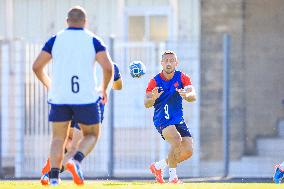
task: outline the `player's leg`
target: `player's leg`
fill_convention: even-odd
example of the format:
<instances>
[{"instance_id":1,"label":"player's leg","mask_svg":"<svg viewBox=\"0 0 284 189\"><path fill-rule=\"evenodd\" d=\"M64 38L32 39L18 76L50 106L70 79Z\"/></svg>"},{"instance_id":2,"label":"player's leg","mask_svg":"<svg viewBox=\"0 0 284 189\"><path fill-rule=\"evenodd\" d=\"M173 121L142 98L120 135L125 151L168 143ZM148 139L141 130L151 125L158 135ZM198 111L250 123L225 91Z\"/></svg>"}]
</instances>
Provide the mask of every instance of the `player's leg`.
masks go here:
<instances>
[{"instance_id":1,"label":"player's leg","mask_svg":"<svg viewBox=\"0 0 284 189\"><path fill-rule=\"evenodd\" d=\"M70 122L72 118L72 111L69 106L53 105L51 105L51 107L49 115L49 121L52 122L52 139L50 149L50 156L49 154L51 167L49 174L49 178L50 182L51 185L55 185L58 184L59 180L59 173L62 166L62 162L64 154L64 150L68 133Z\"/></svg>"},{"instance_id":2,"label":"player's leg","mask_svg":"<svg viewBox=\"0 0 284 189\"><path fill-rule=\"evenodd\" d=\"M188 159L192 156L193 152L193 141L192 137L182 137L181 147L181 151L180 155L177 160L178 163L180 163ZM168 158L164 158L166 159L161 159L160 161L156 162L150 166L153 167L149 169L151 169L155 168L157 170L161 170L165 169L168 165Z\"/></svg>"},{"instance_id":3,"label":"player's leg","mask_svg":"<svg viewBox=\"0 0 284 189\"><path fill-rule=\"evenodd\" d=\"M66 146L67 152L64 157L63 161L63 165L65 165L69 159L73 157L78 147L78 145L80 141L83 137L82 133L80 129L79 128L78 130L79 126L74 126L76 127L70 128L69 134L71 135L68 137L73 139L71 140L70 141ZM77 122L76 124L78 125Z\"/></svg>"},{"instance_id":4,"label":"player's leg","mask_svg":"<svg viewBox=\"0 0 284 189\"><path fill-rule=\"evenodd\" d=\"M49 179L48 174L50 170L51 166L50 161L50 159L49 156L45 163L43 168L42 169L42 175L40 180L42 185L48 185L49 183ZM68 146L70 146L72 139L72 137L70 137L70 133L73 133L72 129L70 128L66 143L65 149L64 152L65 153L64 157L65 159L66 155ZM64 165L65 165L64 159L63 160L62 167L60 171L60 173L64 171L65 169Z\"/></svg>"},{"instance_id":5,"label":"player's leg","mask_svg":"<svg viewBox=\"0 0 284 189\"><path fill-rule=\"evenodd\" d=\"M100 134L101 126L99 122L98 124L88 125L80 124L81 130L82 128L83 137L80 142L78 148L77 152L78 151L82 152L84 155L85 156L86 156L92 151L96 144L99 138Z\"/></svg>"},{"instance_id":6,"label":"player's leg","mask_svg":"<svg viewBox=\"0 0 284 189\"><path fill-rule=\"evenodd\" d=\"M68 137L65 148L64 153L65 151L64 157L62 162L62 166L60 172L61 174L64 170L65 171L66 164L69 159L73 157L78 147L78 144L82 137L82 133L77 123L72 122L71 125L71 127L69 131ZM42 185L48 185L49 183L48 173L50 170L50 158L48 158L42 171L41 181Z\"/></svg>"},{"instance_id":7,"label":"player's leg","mask_svg":"<svg viewBox=\"0 0 284 189\"><path fill-rule=\"evenodd\" d=\"M163 174L164 170L168 165L168 158L164 158L166 159L163 159L157 162L152 163L150 166L150 170L153 174L155 177L157 182L159 183L163 183L165 182L163 178ZM163 137L162 131L163 131L165 127L161 126L160 126L156 127L156 128L161 135L164 140L165 140L164 135Z\"/></svg>"},{"instance_id":8,"label":"player's leg","mask_svg":"<svg viewBox=\"0 0 284 189\"><path fill-rule=\"evenodd\" d=\"M73 137L73 132L74 128L72 126L72 120L71 123L70 128L68 134L68 139L66 143L65 149L66 153L65 152L65 156L67 152L68 154L68 152L71 147L71 145Z\"/></svg>"},{"instance_id":9,"label":"player's leg","mask_svg":"<svg viewBox=\"0 0 284 189\"><path fill-rule=\"evenodd\" d=\"M81 185L84 183L83 172L82 174L81 164L82 160L91 152L95 145L99 137L100 129L100 124L88 125L79 124L83 134L83 136L79 143L77 150L72 159L69 160L66 165L66 169L72 173L73 179L76 184Z\"/></svg>"},{"instance_id":10,"label":"player's leg","mask_svg":"<svg viewBox=\"0 0 284 189\"><path fill-rule=\"evenodd\" d=\"M67 170L68 170L72 173L73 179L76 184L80 185L84 183L84 180L82 170L80 164L85 157L91 152L95 145L99 137L100 131L100 123L101 121L100 108L97 102L96 104L92 104L84 106L75 106L73 107L74 115L74 119L77 123L78 122L83 134L83 136L79 143L78 148L72 160L71 158L66 165Z\"/></svg>"},{"instance_id":11,"label":"player's leg","mask_svg":"<svg viewBox=\"0 0 284 189\"><path fill-rule=\"evenodd\" d=\"M182 137L181 147L181 151L180 155L177 160L177 163L180 163L188 159L192 156L193 152L193 141L192 137ZM166 168L166 167L168 164L168 157L167 159L163 159L156 163L156 167L159 168Z\"/></svg>"},{"instance_id":12,"label":"player's leg","mask_svg":"<svg viewBox=\"0 0 284 189\"><path fill-rule=\"evenodd\" d=\"M97 103L86 106L81 108L82 107L76 107L76 113L77 111L76 117L73 118L79 123L79 126L83 136L78 146L78 151L79 151L86 156L86 155L90 153L94 147L100 135L101 124L102 118L100 102L99 100Z\"/></svg>"},{"instance_id":13,"label":"player's leg","mask_svg":"<svg viewBox=\"0 0 284 189\"><path fill-rule=\"evenodd\" d=\"M274 182L278 184L279 184L281 183L284 176L284 162L283 162L280 164L275 166L275 172L273 178Z\"/></svg>"},{"instance_id":14,"label":"player's leg","mask_svg":"<svg viewBox=\"0 0 284 189\"><path fill-rule=\"evenodd\" d=\"M192 137L182 137L181 147L181 151L180 155L177 160L178 163L182 163L181 162L186 160L190 158L193 154L193 141Z\"/></svg>"},{"instance_id":15,"label":"player's leg","mask_svg":"<svg viewBox=\"0 0 284 189\"><path fill-rule=\"evenodd\" d=\"M180 182L176 173L176 169L178 161L179 156L180 158L181 150L181 145L182 139L180 134L177 130L175 126L176 125L172 125L168 126L162 130L162 134L165 139L170 145L170 147L168 155L169 175L170 175L169 182L175 183L179 183Z\"/></svg>"},{"instance_id":16,"label":"player's leg","mask_svg":"<svg viewBox=\"0 0 284 189\"><path fill-rule=\"evenodd\" d=\"M183 124L177 124L175 125L177 130L180 134L182 138L181 147L181 152L179 157L178 158L178 163L182 162L182 161L186 160L192 156L193 152L193 141L192 136L189 129L188 128L185 122L181 123Z\"/></svg>"},{"instance_id":17,"label":"player's leg","mask_svg":"<svg viewBox=\"0 0 284 189\"><path fill-rule=\"evenodd\" d=\"M174 125L170 125L163 129L162 134L165 139L170 145L170 147L168 155L168 164L170 168L172 167L176 167L177 165L177 159L180 155L181 149L181 143L182 139L180 135Z\"/></svg>"},{"instance_id":18,"label":"player's leg","mask_svg":"<svg viewBox=\"0 0 284 189\"><path fill-rule=\"evenodd\" d=\"M60 173L64 172L66 169L66 164L69 158L70 159L74 154L74 150L72 155L72 149L73 141L72 143L73 139L73 132L74 134L73 129L74 131L73 127L71 127L70 128L68 134L67 141L65 147L64 153L64 157L62 161L62 166L60 170ZM71 126L72 126L73 122L72 120L71 122Z\"/></svg>"},{"instance_id":19,"label":"player's leg","mask_svg":"<svg viewBox=\"0 0 284 189\"><path fill-rule=\"evenodd\" d=\"M52 122L52 138L50 150L50 160L51 168L49 174L50 185L51 184L58 184L59 174L60 170L62 166L62 162L64 155L64 150L66 142L68 130L69 128L69 121L64 121L66 122Z\"/></svg>"}]
</instances>

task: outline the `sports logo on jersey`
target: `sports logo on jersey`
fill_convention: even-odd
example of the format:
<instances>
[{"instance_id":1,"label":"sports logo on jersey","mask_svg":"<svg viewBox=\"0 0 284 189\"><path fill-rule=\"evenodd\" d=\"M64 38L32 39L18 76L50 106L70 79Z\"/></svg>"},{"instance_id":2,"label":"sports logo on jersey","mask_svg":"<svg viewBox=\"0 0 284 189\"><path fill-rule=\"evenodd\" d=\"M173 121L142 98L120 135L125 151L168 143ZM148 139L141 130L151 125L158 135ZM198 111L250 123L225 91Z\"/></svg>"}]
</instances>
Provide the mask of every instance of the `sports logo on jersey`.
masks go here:
<instances>
[{"instance_id":1,"label":"sports logo on jersey","mask_svg":"<svg viewBox=\"0 0 284 189\"><path fill-rule=\"evenodd\" d=\"M178 81L177 83L176 81L174 84L175 87L178 87L179 85Z\"/></svg>"},{"instance_id":2,"label":"sports logo on jersey","mask_svg":"<svg viewBox=\"0 0 284 189\"><path fill-rule=\"evenodd\" d=\"M158 87L158 92L159 92L163 91L163 87Z\"/></svg>"}]
</instances>

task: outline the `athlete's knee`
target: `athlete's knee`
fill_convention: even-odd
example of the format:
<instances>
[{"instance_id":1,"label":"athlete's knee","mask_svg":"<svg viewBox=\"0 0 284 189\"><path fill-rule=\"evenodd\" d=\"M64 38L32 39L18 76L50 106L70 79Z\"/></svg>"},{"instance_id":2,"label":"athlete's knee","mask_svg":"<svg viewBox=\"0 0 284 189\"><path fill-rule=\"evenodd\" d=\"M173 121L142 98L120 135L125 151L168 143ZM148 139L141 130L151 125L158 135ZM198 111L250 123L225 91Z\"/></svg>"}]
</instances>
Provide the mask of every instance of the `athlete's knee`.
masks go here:
<instances>
[{"instance_id":1,"label":"athlete's knee","mask_svg":"<svg viewBox=\"0 0 284 189\"><path fill-rule=\"evenodd\" d=\"M181 153L181 157L180 158L182 161L190 158L193 154L193 148L190 146L189 146L185 148L182 148Z\"/></svg>"},{"instance_id":2,"label":"athlete's knee","mask_svg":"<svg viewBox=\"0 0 284 189\"><path fill-rule=\"evenodd\" d=\"M87 136L91 136L98 137L100 134L100 126L98 123L97 125L89 126L85 126L81 125L83 126L80 125L82 129L82 132L84 137Z\"/></svg>"},{"instance_id":3,"label":"athlete's knee","mask_svg":"<svg viewBox=\"0 0 284 189\"><path fill-rule=\"evenodd\" d=\"M190 158L193 154L193 149L191 148L189 148L187 149L182 152L184 160L185 159L186 159Z\"/></svg>"},{"instance_id":4,"label":"athlete's knee","mask_svg":"<svg viewBox=\"0 0 284 189\"><path fill-rule=\"evenodd\" d=\"M89 141L90 143L94 143L95 144L97 142L98 138L99 137L95 134L86 134L88 135L84 135L83 139Z\"/></svg>"},{"instance_id":5,"label":"athlete's knee","mask_svg":"<svg viewBox=\"0 0 284 189\"><path fill-rule=\"evenodd\" d=\"M89 140L97 140L99 137L99 133L97 132L86 132L88 133L83 133L83 137L85 138L89 138Z\"/></svg>"},{"instance_id":6,"label":"athlete's knee","mask_svg":"<svg viewBox=\"0 0 284 189\"><path fill-rule=\"evenodd\" d=\"M180 136L178 135L173 137L172 136L171 142L171 146L175 148L179 148L181 145L182 140Z\"/></svg>"}]
</instances>

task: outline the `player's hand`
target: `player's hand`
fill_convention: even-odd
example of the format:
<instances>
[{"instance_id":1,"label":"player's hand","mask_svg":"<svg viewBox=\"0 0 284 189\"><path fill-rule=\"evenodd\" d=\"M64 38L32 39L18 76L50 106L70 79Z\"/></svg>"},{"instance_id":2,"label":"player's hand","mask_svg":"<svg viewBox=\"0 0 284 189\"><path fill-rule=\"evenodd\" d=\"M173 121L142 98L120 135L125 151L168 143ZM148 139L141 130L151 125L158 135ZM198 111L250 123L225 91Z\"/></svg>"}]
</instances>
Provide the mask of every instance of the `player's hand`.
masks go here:
<instances>
[{"instance_id":1,"label":"player's hand","mask_svg":"<svg viewBox=\"0 0 284 189\"><path fill-rule=\"evenodd\" d=\"M196 94L194 88L190 86L191 87L188 87L184 89L176 89L176 90L180 95L183 99L189 102L193 102L196 101Z\"/></svg>"},{"instance_id":2,"label":"player's hand","mask_svg":"<svg viewBox=\"0 0 284 189\"><path fill-rule=\"evenodd\" d=\"M189 93L193 90L190 88L186 88L188 89L176 89L176 90L180 95L182 98L186 98L191 94Z\"/></svg>"},{"instance_id":3,"label":"player's hand","mask_svg":"<svg viewBox=\"0 0 284 189\"><path fill-rule=\"evenodd\" d=\"M160 88L156 87L152 90L152 99L155 100L161 96L161 94L165 91L160 91L159 93L158 89Z\"/></svg>"},{"instance_id":4,"label":"player's hand","mask_svg":"<svg viewBox=\"0 0 284 189\"><path fill-rule=\"evenodd\" d=\"M105 90L103 90L102 89L101 94L102 99L101 100L102 104L106 104L108 99L107 96L107 94Z\"/></svg>"}]
</instances>

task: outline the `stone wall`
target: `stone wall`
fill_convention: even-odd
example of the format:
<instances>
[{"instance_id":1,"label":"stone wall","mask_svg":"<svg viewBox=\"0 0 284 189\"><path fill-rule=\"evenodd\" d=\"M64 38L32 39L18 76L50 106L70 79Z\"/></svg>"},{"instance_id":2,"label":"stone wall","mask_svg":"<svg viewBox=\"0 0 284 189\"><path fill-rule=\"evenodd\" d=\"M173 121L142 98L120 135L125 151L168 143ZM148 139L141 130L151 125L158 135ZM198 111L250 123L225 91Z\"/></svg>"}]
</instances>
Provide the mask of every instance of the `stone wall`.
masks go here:
<instances>
[{"instance_id":1,"label":"stone wall","mask_svg":"<svg viewBox=\"0 0 284 189\"><path fill-rule=\"evenodd\" d=\"M271 136L275 136L277 132L277 125L278 121L284 118L284 108L281 102L284 97L284 57L283 48L284 33L282 32L284 28L284 7L284 2L280 0L267 1L263 0L202 0L201 3L201 116L201 158L204 160L222 160L223 151L222 132L222 120L223 116L222 109L223 70L222 39L224 33L229 33L232 38L231 54L230 91L230 113L231 159L238 159L245 154L255 154L255 142L258 137Z\"/></svg>"},{"instance_id":2,"label":"stone wall","mask_svg":"<svg viewBox=\"0 0 284 189\"><path fill-rule=\"evenodd\" d=\"M203 159L217 160L221 159L223 154L222 127L223 112L222 107L223 98L222 94L223 86L223 56L222 43L224 33L228 33L232 36L231 47L231 63L230 82L231 86L230 91L230 104L231 117L230 121L231 133L231 143L232 157L237 158L241 156L242 154L244 144L243 139L245 116L244 105L244 89L243 85L244 81L244 63L242 58L243 32L243 2L239 0L209 0L201 1L201 132L201 146L202 150L201 157Z\"/></svg>"},{"instance_id":3,"label":"stone wall","mask_svg":"<svg viewBox=\"0 0 284 189\"><path fill-rule=\"evenodd\" d=\"M280 119L284 119L284 105L282 105L282 101L284 98L284 55L283 51L284 47L284 0L246 0L244 11L245 9L244 19L244 51L245 73L246 86L245 90L246 104L246 149L245 153L250 154L255 153L255 141L258 137L271 136L275 136L277 133L277 125Z\"/></svg>"}]
</instances>

